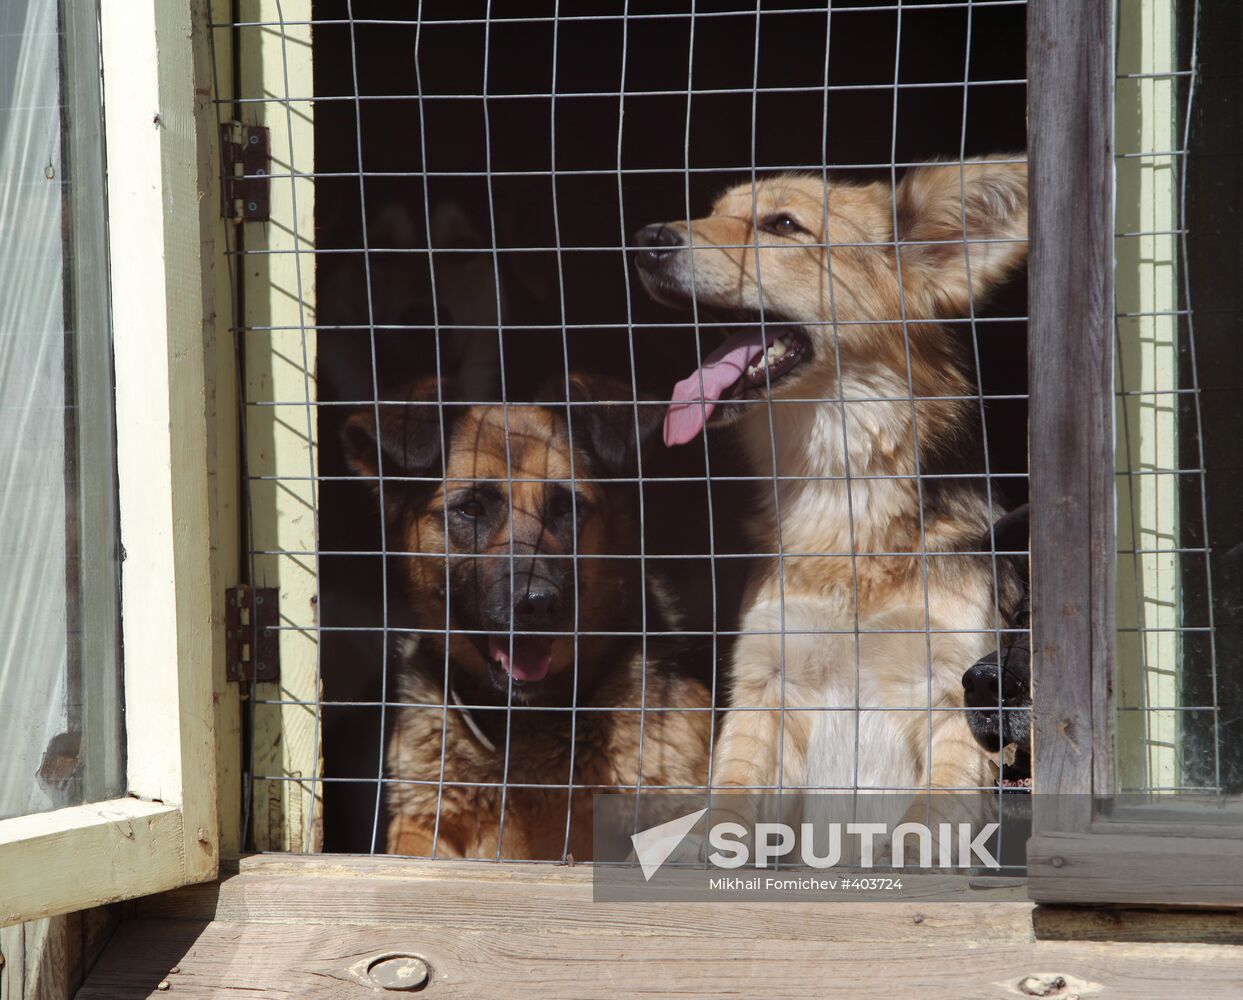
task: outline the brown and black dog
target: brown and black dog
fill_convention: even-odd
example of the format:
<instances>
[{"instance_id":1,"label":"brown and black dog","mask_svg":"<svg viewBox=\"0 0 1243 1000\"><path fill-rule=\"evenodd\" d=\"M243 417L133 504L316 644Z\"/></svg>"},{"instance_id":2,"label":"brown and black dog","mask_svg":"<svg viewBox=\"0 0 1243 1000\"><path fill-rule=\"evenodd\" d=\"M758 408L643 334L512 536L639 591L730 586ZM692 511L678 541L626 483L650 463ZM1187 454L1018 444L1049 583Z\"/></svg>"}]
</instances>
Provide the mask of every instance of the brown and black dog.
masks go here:
<instances>
[{"instance_id":1,"label":"brown and black dog","mask_svg":"<svg viewBox=\"0 0 1243 1000\"><path fill-rule=\"evenodd\" d=\"M349 466L383 490L389 552L396 552L412 634L401 643L400 707L387 748L388 852L402 855L558 859L567 851L580 861L592 858L591 794L598 791L644 787L702 787L706 779L712 721L709 692L687 665L686 649L673 635L677 615L654 575L633 556L639 552L638 486L633 479L640 439L660 421L658 409L598 400L630 396L612 384L576 376L571 382L570 400L532 405L438 405L435 381L421 382L408 393L409 405L388 404L350 416L343 431Z\"/></svg>"}]
</instances>

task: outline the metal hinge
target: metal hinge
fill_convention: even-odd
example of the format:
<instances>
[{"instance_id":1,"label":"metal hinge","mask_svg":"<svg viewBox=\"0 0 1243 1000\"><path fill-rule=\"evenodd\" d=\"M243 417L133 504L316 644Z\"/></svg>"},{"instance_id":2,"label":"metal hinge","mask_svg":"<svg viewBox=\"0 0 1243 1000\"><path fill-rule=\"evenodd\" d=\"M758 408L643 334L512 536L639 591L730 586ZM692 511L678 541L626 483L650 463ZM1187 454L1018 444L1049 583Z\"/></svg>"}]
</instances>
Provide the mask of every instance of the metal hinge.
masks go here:
<instances>
[{"instance_id":1,"label":"metal hinge","mask_svg":"<svg viewBox=\"0 0 1243 1000\"><path fill-rule=\"evenodd\" d=\"M276 588L253 588L243 585L227 589L226 594L226 633L227 651L226 676L229 681L247 681L274 682L279 680L279 617L278 592Z\"/></svg>"},{"instance_id":2,"label":"metal hinge","mask_svg":"<svg viewBox=\"0 0 1243 1000\"><path fill-rule=\"evenodd\" d=\"M244 125L238 122L228 122L220 125L223 162L222 191L222 214L226 218L244 221L264 221L270 217L270 157L269 130L265 127Z\"/></svg>"}]
</instances>

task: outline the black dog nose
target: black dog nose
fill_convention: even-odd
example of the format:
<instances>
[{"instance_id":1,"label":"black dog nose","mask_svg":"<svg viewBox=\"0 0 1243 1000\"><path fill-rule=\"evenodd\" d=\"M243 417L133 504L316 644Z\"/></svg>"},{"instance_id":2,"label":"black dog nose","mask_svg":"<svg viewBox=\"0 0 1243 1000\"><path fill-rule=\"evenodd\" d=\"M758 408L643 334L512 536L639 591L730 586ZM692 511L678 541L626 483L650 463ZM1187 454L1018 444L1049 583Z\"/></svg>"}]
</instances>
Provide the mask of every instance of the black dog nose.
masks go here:
<instances>
[{"instance_id":1,"label":"black dog nose","mask_svg":"<svg viewBox=\"0 0 1243 1000\"><path fill-rule=\"evenodd\" d=\"M999 672L997 664L986 658L977 662L963 674L962 681L964 692L964 699L967 706L972 708L995 707L999 704Z\"/></svg>"},{"instance_id":2,"label":"black dog nose","mask_svg":"<svg viewBox=\"0 0 1243 1000\"><path fill-rule=\"evenodd\" d=\"M640 266L650 267L658 264L666 258L675 250L685 245L682 235L670 227L663 224L645 226L634 235L634 242L641 252L637 255Z\"/></svg>"},{"instance_id":3,"label":"black dog nose","mask_svg":"<svg viewBox=\"0 0 1243 1000\"><path fill-rule=\"evenodd\" d=\"M529 590L518 597L514 605L516 622L530 626L550 624L554 619L560 607L560 594L554 589L537 588Z\"/></svg>"}]
</instances>

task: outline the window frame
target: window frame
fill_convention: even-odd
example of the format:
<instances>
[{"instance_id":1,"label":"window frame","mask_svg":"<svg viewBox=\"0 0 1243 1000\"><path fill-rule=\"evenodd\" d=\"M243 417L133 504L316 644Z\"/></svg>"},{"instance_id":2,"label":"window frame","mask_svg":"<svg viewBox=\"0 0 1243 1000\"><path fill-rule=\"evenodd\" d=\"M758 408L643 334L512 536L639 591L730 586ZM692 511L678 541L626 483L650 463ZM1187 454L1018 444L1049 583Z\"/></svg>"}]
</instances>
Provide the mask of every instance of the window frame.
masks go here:
<instances>
[{"instance_id":1,"label":"window frame","mask_svg":"<svg viewBox=\"0 0 1243 1000\"><path fill-rule=\"evenodd\" d=\"M128 796L0 821L0 926L215 879L222 843L218 820L218 773L229 773L229 755L219 749L233 739L237 697L224 685L223 573L233 572L236 502L221 502L236 479L236 440L228 434L230 394L220 398L215 389L230 382L221 362L231 356L214 337L219 325L228 330L228 313L217 321L219 201L214 195L217 158L209 60L200 39L207 1L101 0L99 14L107 172L107 205L120 523L122 634Z\"/></svg>"},{"instance_id":2,"label":"window frame","mask_svg":"<svg viewBox=\"0 0 1243 1000\"><path fill-rule=\"evenodd\" d=\"M1243 824L1230 823L1220 809L1185 804L1159 813L1142 808L1110 809L1115 786L1115 443L1113 419L1115 290L1114 203L1115 0L1030 0L1028 10L1030 206L1029 331L1034 784L1038 791L1028 852L1028 892L1037 902L1107 903L1238 904L1243 897Z\"/></svg>"}]
</instances>

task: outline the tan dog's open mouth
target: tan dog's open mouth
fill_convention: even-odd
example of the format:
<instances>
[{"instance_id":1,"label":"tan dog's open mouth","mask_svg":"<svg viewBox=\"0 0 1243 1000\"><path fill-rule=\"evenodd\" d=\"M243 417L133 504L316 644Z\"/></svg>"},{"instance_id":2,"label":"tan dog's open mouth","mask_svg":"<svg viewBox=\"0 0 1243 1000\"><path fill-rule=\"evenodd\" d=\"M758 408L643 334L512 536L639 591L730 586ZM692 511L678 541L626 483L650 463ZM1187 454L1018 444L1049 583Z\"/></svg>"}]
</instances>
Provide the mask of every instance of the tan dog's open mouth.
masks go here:
<instances>
[{"instance_id":1,"label":"tan dog's open mouth","mask_svg":"<svg viewBox=\"0 0 1243 1000\"><path fill-rule=\"evenodd\" d=\"M762 327L757 323L729 336L721 345L703 360L702 366L674 386L664 424L664 443L669 447L687 443L695 439L711 417L720 401L747 398L759 398L811 357L812 351L809 339L799 327L782 323L766 324Z\"/></svg>"}]
</instances>

